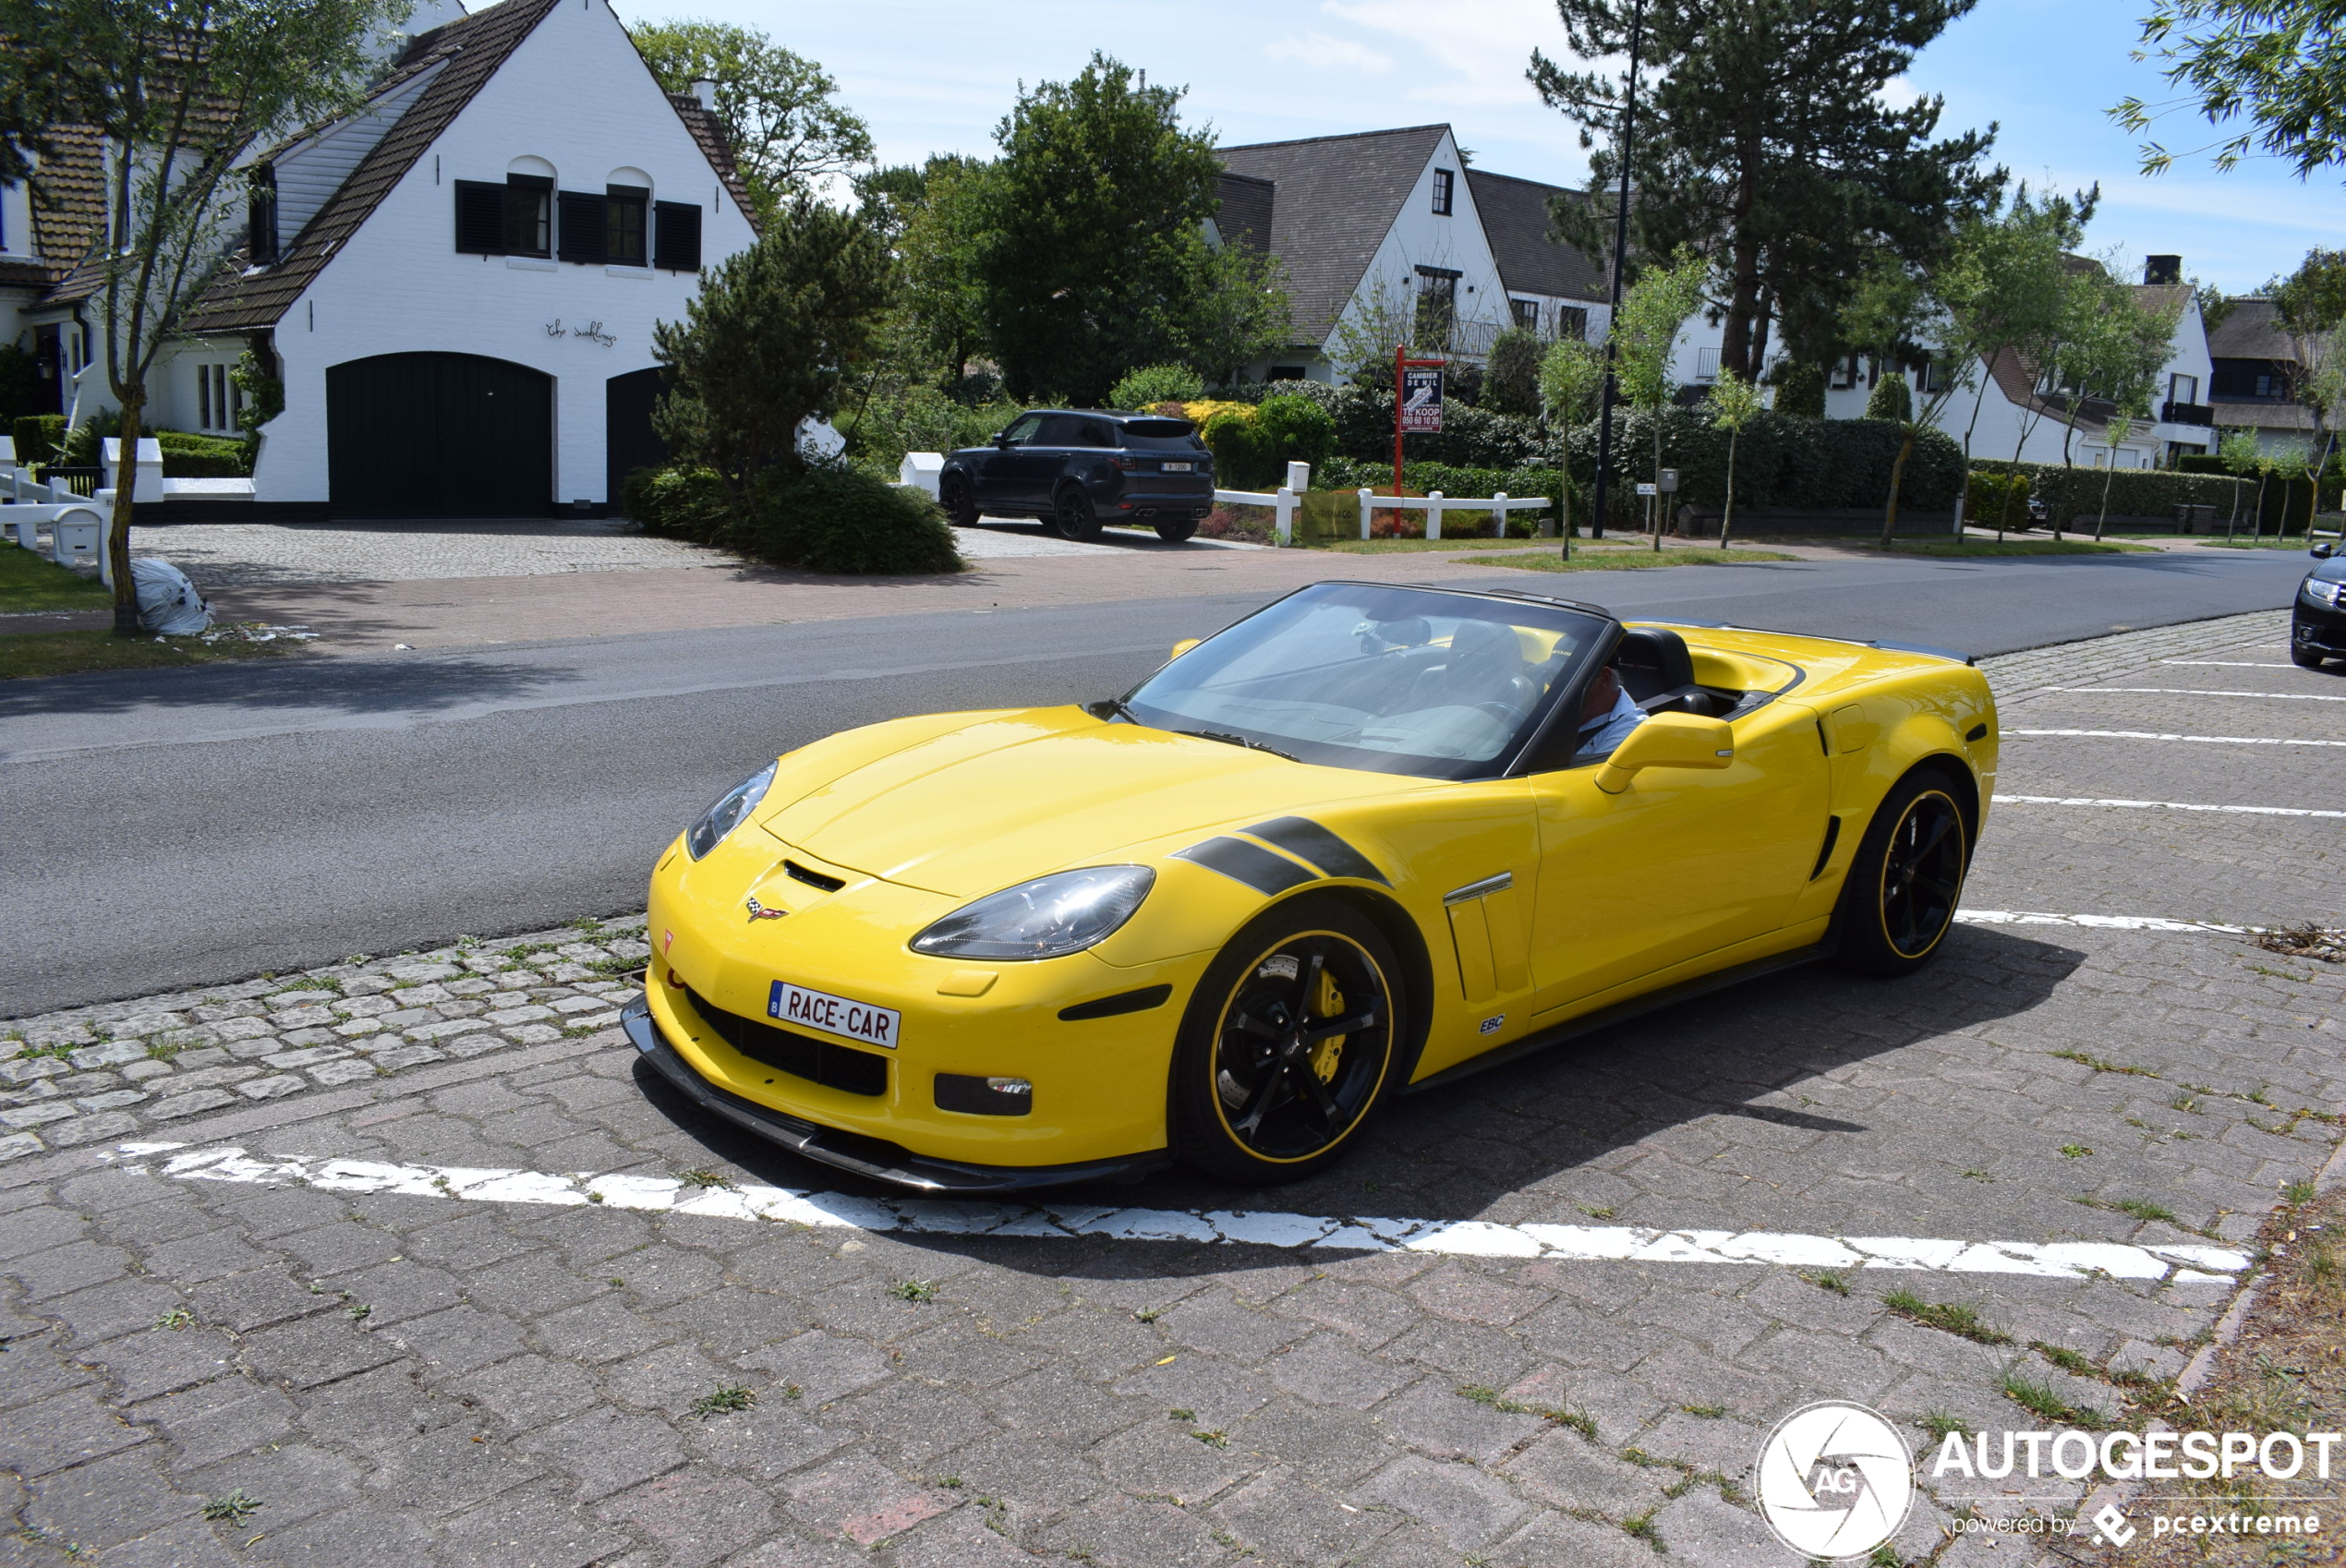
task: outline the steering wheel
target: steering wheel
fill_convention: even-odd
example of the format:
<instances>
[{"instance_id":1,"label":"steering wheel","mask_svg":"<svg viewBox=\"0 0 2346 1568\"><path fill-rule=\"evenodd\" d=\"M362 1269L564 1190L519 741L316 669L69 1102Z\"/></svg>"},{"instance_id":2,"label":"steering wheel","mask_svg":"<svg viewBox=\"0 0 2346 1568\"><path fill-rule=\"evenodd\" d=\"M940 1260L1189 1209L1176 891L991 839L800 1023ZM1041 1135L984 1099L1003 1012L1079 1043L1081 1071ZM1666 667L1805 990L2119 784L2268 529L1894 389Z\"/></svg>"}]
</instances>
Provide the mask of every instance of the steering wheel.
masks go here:
<instances>
[{"instance_id":1,"label":"steering wheel","mask_svg":"<svg viewBox=\"0 0 2346 1568\"><path fill-rule=\"evenodd\" d=\"M1525 710L1497 700L1489 700L1473 705L1476 710L1489 715L1502 723L1511 727L1519 724L1526 716Z\"/></svg>"}]
</instances>

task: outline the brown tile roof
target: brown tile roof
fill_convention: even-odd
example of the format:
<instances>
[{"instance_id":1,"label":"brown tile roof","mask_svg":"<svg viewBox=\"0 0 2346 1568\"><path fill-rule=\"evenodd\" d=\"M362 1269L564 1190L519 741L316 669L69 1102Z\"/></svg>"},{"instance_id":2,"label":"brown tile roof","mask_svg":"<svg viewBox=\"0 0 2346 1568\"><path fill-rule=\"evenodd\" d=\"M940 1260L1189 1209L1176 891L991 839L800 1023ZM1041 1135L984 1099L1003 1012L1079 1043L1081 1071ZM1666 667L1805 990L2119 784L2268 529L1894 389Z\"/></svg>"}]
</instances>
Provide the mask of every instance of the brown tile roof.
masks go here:
<instances>
[{"instance_id":1,"label":"brown tile roof","mask_svg":"<svg viewBox=\"0 0 2346 1568\"><path fill-rule=\"evenodd\" d=\"M682 120L724 183L740 211L747 218L755 230L760 228L758 210L746 187L723 127L714 112L704 106L691 93L671 93L667 95Z\"/></svg>"},{"instance_id":2,"label":"brown tile roof","mask_svg":"<svg viewBox=\"0 0 2346 1568\"><path fill-rule=\"evenodd\" d=\"M1566 188L1469 168L1466 178L1504 284L1511 292L1597 300L1608 296L1603 264L1597 258L1551 238L1550 199L1578 195Z\"/></svg>"},{"instance_id":3,"label":"brown tile roof","mask_svg":"<svg viewBox=\"0 0 2346 1568\"><path fill-rule=\"evenodd\" d=\"M1216 152L1227 171L1275 184L1269 247L1286 265L1295 342L1322 342L1348 301L1447 127L1436 124L1372 132L1223 148Z\"/></svg>"},{"instance_id":4,"label":"brown tile roof","mask_svg":"<svg viewBox=\"0 0 2346 1568\"><path fill-rule=\"evenodd\" d=\"M395 74L377 90L378 94L401 85L416 72L439 64L443 69L286 248L279 264L254 271L224 273L190 313L184 330L191 334L251 330L273 325L425 151L559 0L502 0L492 6L418 36L401 57Z\"/></svg>"},{"instance_id":5,"label":"brown tile roof","mask_svg":"<svg viewBox=\"0 0 2346 1568\"><path fill-rule=\"evenodd\" d=\"M1224 171L1216 177L1216 226L1225 242L1261 251L1270 247L1277 186L1271 180Z\"/></svg>"},{"instance_id":6,"label":"brown tile roof","mask_svg":"<svg viewBox=\"0 0 2346 1568\"><path fill-rule=\"evenodd\" d=\"M2256 296L2234 298L2220 325L2208 336L2211 357L2295 362L2299 355L2295 346L2278 320L2278 308L2271 299Z\"/></svg>"},{"instance_id":7,"label":"brown tile roof","mask_svg":"<svg viewBox=\"0 0 2346 1568\"><path fill-rule=\"evenodd\" d=\"M41 161L33 175L32 219L38 275L21 280L54 284L72 274L91 256L103 230L105 200L103 139L94 127L70 126L52 130L53 153Z\"/></svg>"}]
</instances>

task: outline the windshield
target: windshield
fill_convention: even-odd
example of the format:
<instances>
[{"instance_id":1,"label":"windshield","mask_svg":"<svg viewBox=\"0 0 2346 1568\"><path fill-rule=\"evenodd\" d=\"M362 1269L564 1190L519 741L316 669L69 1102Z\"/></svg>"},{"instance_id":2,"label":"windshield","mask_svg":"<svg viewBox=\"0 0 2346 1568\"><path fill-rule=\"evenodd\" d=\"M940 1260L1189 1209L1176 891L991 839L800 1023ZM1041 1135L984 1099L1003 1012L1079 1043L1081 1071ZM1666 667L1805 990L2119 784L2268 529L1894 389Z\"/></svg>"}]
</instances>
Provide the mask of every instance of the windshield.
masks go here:
<instances>
[{"instance_id":1,"label":"windshield","mask_svg":"<svg viewBox=\"0 0 2346 1568\"><path fill-rule=\"evenodd\" d=\"M1529 738L1542 714L1610 623L1597 613L1466 595L1355 584L1321 584L1297 593L1222 633L1159 671L1126 699L1131 712L1151 727L1266 747L1310 763L1449 779L1490 775Z\"/></svg>"}]
</instances>

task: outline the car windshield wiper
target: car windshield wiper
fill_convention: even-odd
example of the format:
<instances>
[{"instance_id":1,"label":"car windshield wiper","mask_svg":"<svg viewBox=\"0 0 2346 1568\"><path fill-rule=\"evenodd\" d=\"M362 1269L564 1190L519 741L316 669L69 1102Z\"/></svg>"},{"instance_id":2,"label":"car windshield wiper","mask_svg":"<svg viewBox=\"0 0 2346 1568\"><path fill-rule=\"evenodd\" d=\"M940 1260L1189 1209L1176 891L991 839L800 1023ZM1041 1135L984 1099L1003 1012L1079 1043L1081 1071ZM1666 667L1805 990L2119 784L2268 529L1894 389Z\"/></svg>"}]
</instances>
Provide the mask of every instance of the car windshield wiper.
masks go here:
<instances>
[{"instance_id":1,"label":"car windshield wiper","mask_svg":"<svg viewBox=\"0 0 2346 1568\"><path fill-rule=\"evenodd\" d=\"M1300 761L1292 754L1239 734L1203 730L1183 730L1173 732L1181 735L1209 740L1266 753L1288 761Z\"/></svg>"},{"instance_id":2,"label":"car windshield wiper","mask_svg":"<svg viewBox=\"0 0 2346 1568\"><path fill-rule=\"evenodd\" d=\"M1083 705L1085 711L1101 719L1120 718L1132 724L1141 725L1144 722L1128 705L1119 698L1106 698Z\"/></svg>"}]
</instances>

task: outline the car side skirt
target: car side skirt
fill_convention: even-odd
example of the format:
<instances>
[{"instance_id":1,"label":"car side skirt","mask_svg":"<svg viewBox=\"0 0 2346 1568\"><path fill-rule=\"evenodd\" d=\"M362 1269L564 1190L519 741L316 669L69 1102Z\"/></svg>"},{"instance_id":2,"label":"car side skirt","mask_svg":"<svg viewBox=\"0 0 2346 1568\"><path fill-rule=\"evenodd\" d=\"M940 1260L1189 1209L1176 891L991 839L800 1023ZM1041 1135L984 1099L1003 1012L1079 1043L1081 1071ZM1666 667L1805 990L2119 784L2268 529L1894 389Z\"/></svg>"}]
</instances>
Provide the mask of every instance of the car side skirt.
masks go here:
<instances>
[{"instance_id":1,"label":"car side skirt","mask_svg":"<svg viewBox=\"0 0 2346 1568\"><path fill-rule=\"evenodd\" d=\"M992 1166L931 1159L875 1138L829 1128L753 1103L706 1080L662 1036L646 998L638 994L623 1007L620 1023L640 1058L703 1110L809 1159L887 1183L930 1194L1003 1193L1085 1182L1127 1180L1172 1164L1170 1152L1161 1150L1109 1160L1042 1166Z\"/></svg>"}]
</instances>

